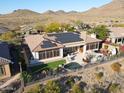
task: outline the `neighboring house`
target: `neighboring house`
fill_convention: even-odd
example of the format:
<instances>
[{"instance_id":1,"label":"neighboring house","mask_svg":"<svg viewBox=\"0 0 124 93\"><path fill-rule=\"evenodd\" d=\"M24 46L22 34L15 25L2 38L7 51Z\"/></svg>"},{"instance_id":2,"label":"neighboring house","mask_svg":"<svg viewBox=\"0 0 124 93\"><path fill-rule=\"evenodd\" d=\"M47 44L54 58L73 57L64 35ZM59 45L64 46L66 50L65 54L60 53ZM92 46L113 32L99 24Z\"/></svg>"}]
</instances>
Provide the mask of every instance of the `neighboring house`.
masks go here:
<instances>
[{"instance_id":1,"label":"neighboring house","mask_svg":"<svg viewBox=\"0 0 124 93\"><path fill-rule=\"evenodd\" d=\"M109 28L110 32L110 36L109 37L111 41L111 43L116 44L122 44L120 45L124 44L124 28L122 27L111 27Z\"/></svg>"},{"instance_id":2,"label":"neighboring house","mask_svg":"<svg viewBox=\"0 0 124 93\"><path fill-rule=\"evenodd\" d=\"M111 27L107 28L109 29L109 36L106 40L102 45L102 49L108 50L109 53L113 55L115 55L121 52L120 49L120 47L124 46L124 28L122 27Z\"/></svg>"},{"instance_id":3,"label":"neighboring house","mask_svg":"<svg viewBox=\"0 0 124 93\"><path fill-rule=\"evenodd\" d=\"M2 79L7 78L11 76L10 65L9 65L11 62L9 51L9 47L7 43L1 42L0 43L0 79Z\"/></svg>"},{"instance_id":4,"label":"neighboring house","mask_svg":"<svg viewBox=\"0 0 124 93\"><path fill-rule=\"evenodd\" d=\"M28 46L32 55L32 56L31 60L32 59L30 64L32 64L37 61L36 60L40 62L44 62L52 60L60 59L69 54L77 51L85 53L87 50L91 50L95 49L97 50L99 49L99 45L101 41L102 40L100 40L93 38L92 38L88 35L87 35L83 32L79 33L71 32L64 32L62 33L52 33L41 35L30 35L26 37L25 38L26 43Z\"/></svg>"}]
</instances>

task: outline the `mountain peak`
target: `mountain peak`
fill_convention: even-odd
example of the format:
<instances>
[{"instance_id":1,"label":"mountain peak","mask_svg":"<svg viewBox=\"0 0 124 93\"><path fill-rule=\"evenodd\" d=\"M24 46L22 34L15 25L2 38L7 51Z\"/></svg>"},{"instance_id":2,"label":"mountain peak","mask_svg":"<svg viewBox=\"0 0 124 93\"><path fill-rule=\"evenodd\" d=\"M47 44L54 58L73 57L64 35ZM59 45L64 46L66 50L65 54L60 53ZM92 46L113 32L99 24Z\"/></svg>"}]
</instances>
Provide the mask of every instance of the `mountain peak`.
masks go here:
<instances>
[{"instance_id":1,"label":"mountain peak","mask_svg":"<svg viewBox=\"0 0 124 93\"><path fill-rule=\"evenodd\" d=\"M84 15L89 16L93 16L100 17L104 16L102 17L123 17L124 15L124 11L123 13L124 9L124 0L113 0L113 1L109 3L98 8L94 8L89 10L84 13Z\"/></svg>"},{"instance_id":2,"label":"mountain peak","mask_svg":"<svg viewBox=\"0 0 124 93\"><path fill-rule=\"evenodd\" d=\"M27 16L36 15L40 14L31 10L25 9L16 9L18 10L14 10L14 11L8 15L11 15L16 16L14 15L21 16Z\"/></svg>"},{"instance_id":3,"label":"mountain peak","mask_svg":"<svg viewBox=\"0 0 124 93\"><path fill-rule=\"evenodd\" d=\"M24 9L16 9L18 10L14 10L13 12L17 12L26 11L30 11L32 10Z\"/></svg>"},{"instance_id":4,"label":"mountain peak","mask_svg":"<svg viewBox=\"0 0 124 93\"><path fill-rule=\"evenodd\" d=\"M56 13L54 11L50 10L47 11L43 13L47 14L51 14Z\"/></svg>"},{"instance_id":5,"label":"mountain peak","mask_svg":"<svg viewBox=\"0 0 124 93\"><path fill-rule=\"evenodd\" d=\"M57 11L55 12L57 13L67 13L63 10L59 10Z\"/></svg>"}]
</instances>

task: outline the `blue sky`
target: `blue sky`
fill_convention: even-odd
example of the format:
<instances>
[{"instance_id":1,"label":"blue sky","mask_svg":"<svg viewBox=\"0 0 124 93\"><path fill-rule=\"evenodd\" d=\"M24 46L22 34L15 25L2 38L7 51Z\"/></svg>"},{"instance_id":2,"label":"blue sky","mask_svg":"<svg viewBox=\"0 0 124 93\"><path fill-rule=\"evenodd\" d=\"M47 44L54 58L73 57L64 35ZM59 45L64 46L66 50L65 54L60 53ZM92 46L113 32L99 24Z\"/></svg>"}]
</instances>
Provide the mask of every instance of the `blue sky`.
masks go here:
<instances>
[{"instance_id":1,"label":"blue sky","mask_svg":"<svg viewBox=\"0 0 124 93\"><path fill-rule=\"evenodd\" d=\"M0 0L0 13L8 13L14 11L12 10L21 9L29 9L37 12L41 12L39 13L49 10L62 10L69 11L73 10L78 11L85 11L93 7L98 7L112 1L113 0Z\"/></svg>"}]
</instances>

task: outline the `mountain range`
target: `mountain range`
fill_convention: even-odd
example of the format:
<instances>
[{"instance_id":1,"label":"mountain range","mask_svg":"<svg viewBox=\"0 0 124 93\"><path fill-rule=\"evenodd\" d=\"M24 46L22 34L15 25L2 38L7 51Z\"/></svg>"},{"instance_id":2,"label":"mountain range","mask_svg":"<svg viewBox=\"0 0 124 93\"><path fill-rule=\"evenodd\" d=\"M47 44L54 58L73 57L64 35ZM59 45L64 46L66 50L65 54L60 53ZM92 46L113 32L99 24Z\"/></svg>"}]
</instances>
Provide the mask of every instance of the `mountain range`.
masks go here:
<instances>
[{"instance_id":1,"label":"mountain range","mask_svg":"<svg viewBox=\"0 0 124 93\"><path fill-rule=\"evenodd\" d=\"M21 9L15 10L11 13L7 14L4 14L0 15L0 26L6 26L13 29L14 28L21 25L28 24L32 24L37 22L46 23L54 22L69 23L73 23L75 21L80 20L86 22L97 22L109 20L115 20L124 21L124 0L113 0L113 1L109 3L98 8L93 8L88 10L84 12L80 12L74 11L66 12L62 10L56 11L49 10L43 13L39 13L29 10L25 9Z\"/></svg>"}]
</instances>

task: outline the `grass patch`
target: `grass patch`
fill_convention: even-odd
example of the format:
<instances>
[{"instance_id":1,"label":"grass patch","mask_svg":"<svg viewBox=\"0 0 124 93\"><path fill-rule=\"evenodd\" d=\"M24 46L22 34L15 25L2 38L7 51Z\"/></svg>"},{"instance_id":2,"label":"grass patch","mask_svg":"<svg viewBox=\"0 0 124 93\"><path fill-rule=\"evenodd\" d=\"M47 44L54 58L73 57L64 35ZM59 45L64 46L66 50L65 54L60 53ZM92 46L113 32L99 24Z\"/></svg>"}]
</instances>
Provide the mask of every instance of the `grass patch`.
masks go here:
<instances>
[{"instance_id":1,"label":"grass patch","mask_svg":"<svg viewBox=\"0 0 124 93\"><path fill-rule=\"evenodd\" d=\"M60 61L56 61L45 64L40 65L36 66L30 68L32 73L35 73L43 70L54 69L58 67L58 66L63 64L67 62L64 60L58 60Z\"/></svg>"}]
</instances>

